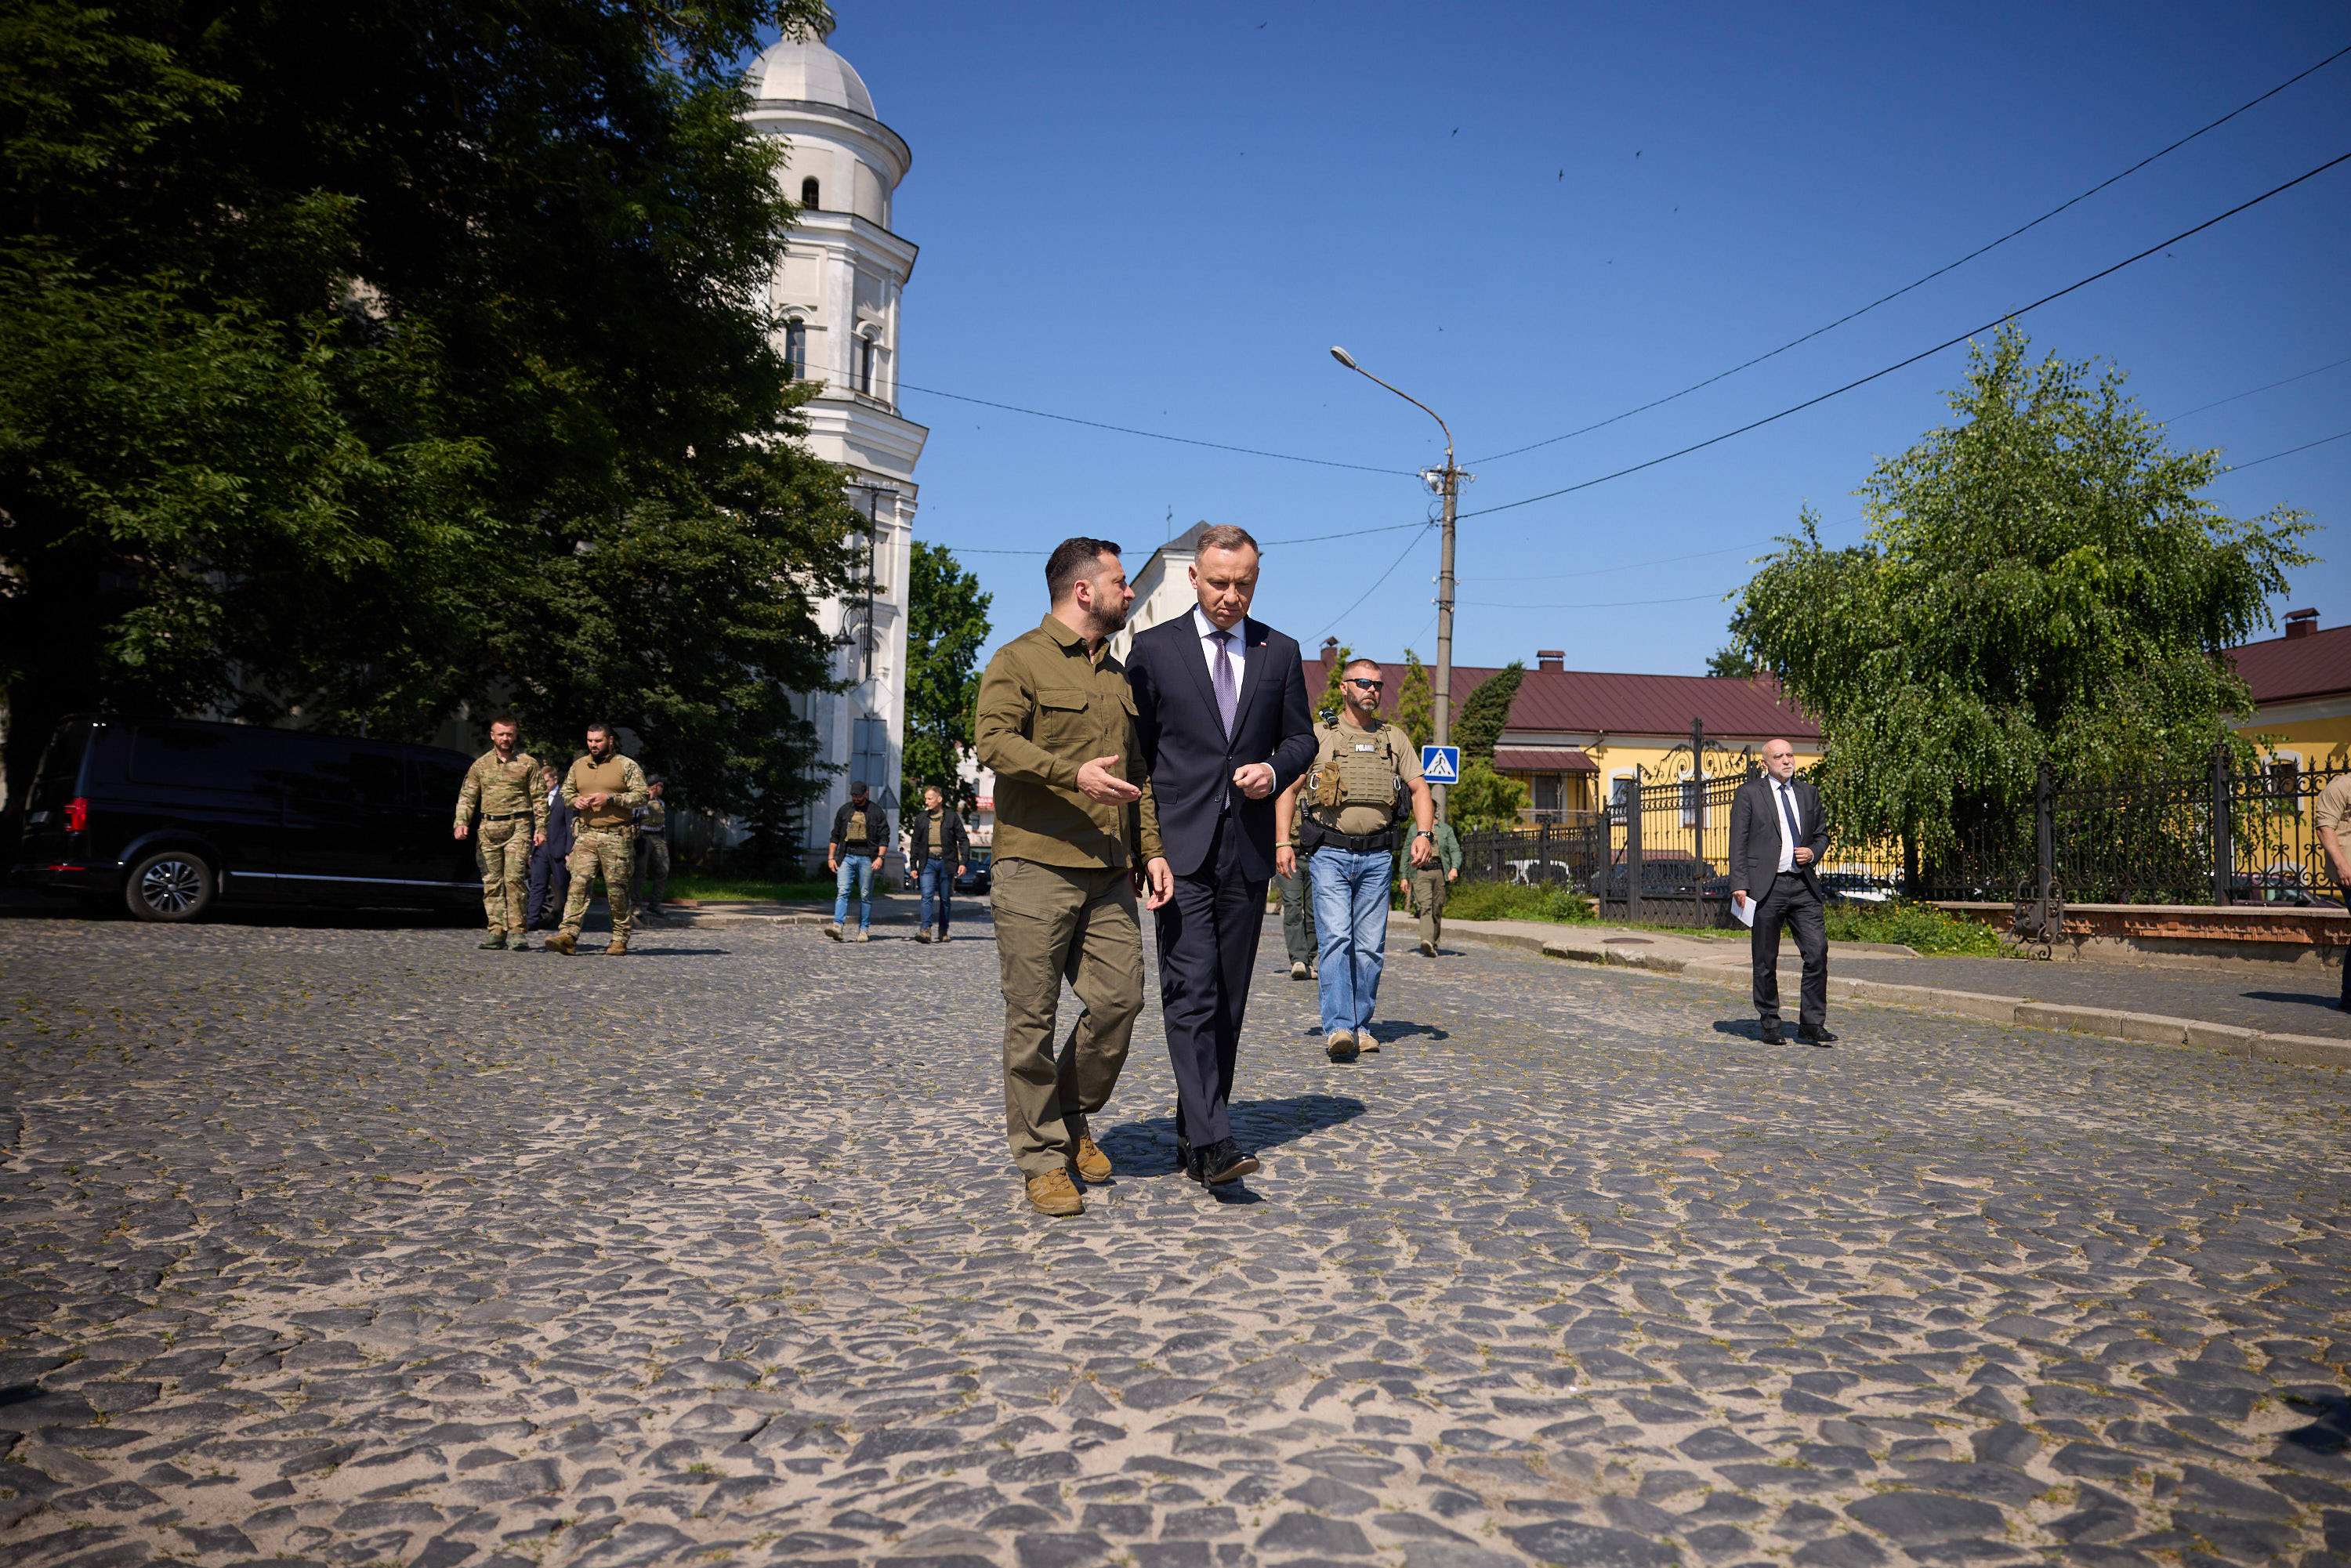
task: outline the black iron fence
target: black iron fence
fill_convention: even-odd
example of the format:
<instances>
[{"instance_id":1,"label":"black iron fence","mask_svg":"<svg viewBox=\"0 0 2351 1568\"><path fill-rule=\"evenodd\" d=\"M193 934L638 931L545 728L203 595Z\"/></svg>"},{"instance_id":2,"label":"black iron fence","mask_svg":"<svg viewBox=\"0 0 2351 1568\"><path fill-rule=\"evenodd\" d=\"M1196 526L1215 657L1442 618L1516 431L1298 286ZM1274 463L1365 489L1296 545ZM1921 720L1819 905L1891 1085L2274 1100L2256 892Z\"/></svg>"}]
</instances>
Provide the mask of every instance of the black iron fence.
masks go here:
<instances>
[{"instance_id":1,"label":"black iron fence","mask_svg":"<svg viewBox=\"0 0 2351 1568\"><path fill-rule=\"evenodd\" d=\"M2245 770L2220 746L2201 776L2115 784L2067 784L2044 768L2029 810L1971 827L1955 851L1921 865L1900 843L1856 844L1833 839L1820 874L1830 897L1863 903L1897 898L2008 903L2044 905L2037 918L2053 917L2066 904L2305 905L2331 898L2332 878L2313 818L2316 797L2345 770L2310 770L2291 762ZM1733 766L1711 774L1629 787L1608 810L1520 831L1464 835L1464 879L1569 885L1593 897L1603 918L1711 927L1735 925L1729 900L1729 827L1732 798L1751 771Z\"/></svg>"}]
</instances>

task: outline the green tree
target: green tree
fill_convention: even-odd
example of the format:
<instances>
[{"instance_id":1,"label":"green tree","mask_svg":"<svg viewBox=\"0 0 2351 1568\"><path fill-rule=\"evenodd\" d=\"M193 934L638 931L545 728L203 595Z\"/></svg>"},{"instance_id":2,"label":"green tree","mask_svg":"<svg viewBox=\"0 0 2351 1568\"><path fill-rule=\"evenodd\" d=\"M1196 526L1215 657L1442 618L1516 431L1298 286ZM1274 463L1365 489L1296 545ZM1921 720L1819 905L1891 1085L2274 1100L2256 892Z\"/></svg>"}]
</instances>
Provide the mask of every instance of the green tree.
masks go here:
<instances>
[{"instance_id":1,"label":"green tree","mask_svg":"<svg viewBox=\"0 0 2351 1568\"><path fill-rule=\"evenodd\" d=\"M1520 825L1520 812L1530 805L1530 790L1524 782L1496 773L1486 760L1466 760L1458 782L1449 789L1446 817L1458 833L1514 829Z\"/></svg>"},{"instance_id":2,"label":"green tree","mask_svg":"<svg viewBox=\"0 0 2351 1568\"><path fill-rule=\"evenodd\" d=\"M1413 650L1406 648L1405 667L1397 699L1395 723L1405 731L1416 747L1430 745L1434 737L1434 705L1432 686L1428 671Z\"/></svg>"},{"instance_id":3,"label":"green tree","mask_svg":"<svg viewBox=\"0 0 2351 1568\"><path fill-rule=\"evenodd\" d=\"M1711 677L1741 680L1751 679L1755 673L1753 657L1734 645L1729 645L1719 650L1708 658L1707 674Z\"/></svg>"},{"instance_id":4,"label":"green tree","mask_svg":"<svg viewBox=\"0 0 2351 1568\"><path fill-rule=\"evenodd\" d=\"M1513 661L1474 688L1463 703L1453 727L1452 740L1462 747L1465 768L1469 760L1479 759L1490 764L1499 737L1507 724L1510 707L1525 673L1521 661Z\"/></svg>"},{"instance_id":5,"label":"green tree","mask_svg":"<svg viewBox=\"0 0 2351 1568\"><path fill-rule=\"evenodd\" d=\"M1327 673L1325 687L1316 706L1314 716L1318 723L1335 723L1344 707L1342 682L1344 670L1353 655L1351 645L1339 645L1336 650Z\"/></svg>"},{"instance_id":6,"label":"green tree","mask_svg":"<svg viewBox=\"0 0 2351 1568\"><path fill-rule=\"evenodd\" d=\"M830 649L812 609L848 579L845 543L858 524L831 468L810 458L764 299L794 211L777 181L787 149L744 124L739 61L767 26L803 30L823 16L817 0L716 0L671 9L535 0L391 0L364 6L22 0L0 25L0 696L8 710L6 776L21 781L57 716L79 708L224 712L252 720L423 737L461 703L514 705L534 734L571 736L600 712L640 732L644 758L699 805L778 816L809 794L813 737L786 695L831 685Z\"/></svg>"},{"instance_id":7,"label":"green tree","mask_svg":"<svg viewBox=\"0 0 2351 1568\"><path fill-rule=\"evenodd\" d=\"M980 591L977 576L962 569L948 548L915 542L912 548L902 798L910 810L917 808L924 786L939 785L950 801L967 812L977 808L976 786L957 773L962 756L973 744L979 651L989 636L991 595Z\"/></svg>"},{"instance_id":8,"label":"green tree","mask_svg":"<svg viewBox=\"0 0 2351 1568\"><path fill-rule=\"evenodd\" d=\"M1957 421L1877 467L1863 489L1870 528L1861 546L1825 549L1811 512L1741 592L1730 627L1740 652L1759 656L1826 735L1827 755L1814 769L1845 842L1909 838L1928 857L1949 849L1961 828L2021 821L2043 758L2068 778L2097 780L2197 772L2252 701L2224 652L2269 622L2266 596L2287 589L2286 570L2313 559L2299 545L2310 526L2290 507L2233 520L2197 496L2220 469L2218 452L2178 451L2122 392L2122 375L2051 356L2031 364L2025 337L2010 328L1971 356L1965 385L1949 395Z\"/></svg>"}]
</instances>

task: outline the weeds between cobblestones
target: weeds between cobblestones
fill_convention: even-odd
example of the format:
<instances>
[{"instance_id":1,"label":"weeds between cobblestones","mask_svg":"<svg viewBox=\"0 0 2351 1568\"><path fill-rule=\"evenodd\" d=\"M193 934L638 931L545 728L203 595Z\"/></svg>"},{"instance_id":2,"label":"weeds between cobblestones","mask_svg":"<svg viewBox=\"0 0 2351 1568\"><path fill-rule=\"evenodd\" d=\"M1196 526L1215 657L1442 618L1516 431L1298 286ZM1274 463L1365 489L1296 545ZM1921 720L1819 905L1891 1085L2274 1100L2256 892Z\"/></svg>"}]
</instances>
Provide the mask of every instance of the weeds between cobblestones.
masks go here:
<instances>
[{"instance_id":1,"label":"weeds between cobblestones","mask_svg":"<svg viewBox=\"0 0 2351 1568\"><path fill-rule=\"evenodd\" d=\"M6 1260L0 1293L0 1555L23 1563L131 1564L153 1556L480 1568L725 1560L952 1568L1222 1568L1373 1561L1417 1568L1736 1563L2343 1561L2351 1551L2346 1086L2337 1074L1850 1006L1835 1052L1763 1048L1692 987L1493 952L1391 962L1377 1054L1335 1068L1314 1048L1311 988L1263 977L1244 1047L1236 1129L1268 1162L1245 1197L1223 1203L1174 1174L1170 1082L1153 1012L1099 1135L1121 1174L1074 1221L1032 1218L1002 1148L992 945L834 946L807 928L652 935L625 960L477 955L465 933L13 922L0 928Z\"/></svg>"}]
</instances>

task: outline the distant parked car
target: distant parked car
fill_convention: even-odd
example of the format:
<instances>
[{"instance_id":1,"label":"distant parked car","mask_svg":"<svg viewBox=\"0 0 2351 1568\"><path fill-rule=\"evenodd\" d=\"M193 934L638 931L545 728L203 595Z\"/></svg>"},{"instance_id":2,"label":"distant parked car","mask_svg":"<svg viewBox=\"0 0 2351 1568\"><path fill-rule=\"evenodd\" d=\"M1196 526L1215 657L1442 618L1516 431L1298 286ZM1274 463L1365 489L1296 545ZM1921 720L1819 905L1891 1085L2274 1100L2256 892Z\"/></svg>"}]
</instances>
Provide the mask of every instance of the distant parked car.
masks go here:
<instances>
[{"instance_id":1,"label":"distant parked car","mask_svg":"<svg viewBox=\"0 0 2351 1568\"><path fill-rule=\"evenodd\" d=\"M1528 859L1503 862L1504 868L1508 873L1507 881L1518 884L1555 883L1569 884L1573 881L1572 868L1564 862Z\"/></svg>"},{"instance_id":2,"label":"distant parked car","mask_svg":"<svg viewBox=\"0 0 2351 1568\"><path fill-rule=\"evenodd\" d=\"M1896 895L1894 887L1883 880L1873 878L1865 873L1850 872L1822 873L1819 879L1824 899L1831 902L1885 903L1893 901Z\"/></svg>"},{"instance_id":3,"label":"distant parked car","mask_svg":"<svg viewBox=\"0 0 2351 1568\"><path fill-rule=\"evenodd\" d=\"M991 862L993 852L987 851L974 851L966 862L963 873L953 879L953 887L956 893L977 895L988 894L992 887Z\"/></svg>"},{"instance_id":4,"label":"distant parked car","mask_svg":"<svg viewBox=\"0 0 2351 1568\"><path fill-rule=\"evenodd\" d=\"M1711 862L1683 856L1643 859L1640 886L1641 895L1645 898L1690 898L1714 895L1700 891L1720 875ZM1629 868L1621 862L1609 867L1605 882L1605 896L1612 901L1625 902L1630 886ZM1595 897L1602 896L1602 879L1595 875L1586 891Z\"/></svg>"},{"instance_id":5,"label":"distant parked car","mask_svg":"<svg viewBox=\"0 0 2351 1568\"><path fill-rule=\"evenodd\" d=\"M449 824L470 758L430 747L193 720L80 716L59 725L35 770L14 883L125 905L141 920L193 921L218 902L460 907L479 898L481 883L473 841L454 841Z\"/></svg>"},{"instance_id":6,"label":"distant parked car","mask_svg":"<svg viewBox=\"0 0 2351 1568\"><path fill-rule=\"evenodd\" d=\"M2262 871L2236 873L2230 881L2231 903L2304 907L2316 904L2301 866L2290 862L2280 862Z\"/></svg>"}]
</instances>

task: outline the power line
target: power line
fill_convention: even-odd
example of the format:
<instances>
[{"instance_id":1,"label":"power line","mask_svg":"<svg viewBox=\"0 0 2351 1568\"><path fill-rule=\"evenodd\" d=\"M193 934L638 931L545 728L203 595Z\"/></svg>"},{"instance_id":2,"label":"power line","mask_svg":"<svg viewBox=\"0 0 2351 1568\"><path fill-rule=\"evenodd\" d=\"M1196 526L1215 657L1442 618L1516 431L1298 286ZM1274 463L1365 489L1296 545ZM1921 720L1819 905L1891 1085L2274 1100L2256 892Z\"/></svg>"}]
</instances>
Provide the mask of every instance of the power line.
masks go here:
<instances>
[{"instance_id":1,"label":"power line","mask_svg":"<svg viewBox=\"0 0 2351 1568\"><path fill-rule=\"evenodd\" d=\"M1494 601L1463 601L1479 607L1515 610L1581 610L1622 608L1693 602L1701 600L1726 598L1727 594L1703 593L1683 597L1644 601L1614 601L1587 603L1515 604Z\"/></svg>"},{"instance_id":2,"label":"power line","mask_svg":"<svg viewBox=\"0 0 2351 1568\"><path fill-rule=\"evenodd\" d=\"M1515 501L1461 514L1463 518L1496 513L1586 489L1681 457L1754 430L1865 385L2081 289L2308 181L2351 158L2348 152L2231 209L2102 270L2024 306L2004 312L1985 323L1839 387L1733 429L1663 455L1586 481Z\"/></svg>"},{"instance_id":3,"label":"power line","mask_svg":"<svg viewBox=\"0 0 2351 1568\"><path fill-rule=\"evenodd\" d=\"M902 390L912 391L1008 412L1153 439L1299 463L1386 475L1415 476L1416 470L1400 470L1290 455L1118 425L1096 421L1022 407L902 382L897 383Z\"/></svg>"},{"instance_id":4,"label":"power line","mask_svg":"<svg viewBox=\"0 0 2351 1568\"><path fill-rule=\"evenodd\" d=\"M1473 461L1489 463L1579 436L1669 402L1767 361L1864 315L1995 249L2192 141L2351 52L2348 46L2235 110L2014 230L1896 290L1775 349L1672 393L1579 429Z\"/></svg>"},{"instance_id":5,"label":"power line","mask_svg":"<svg viewBox=\"0 0 2351 1568\"><path fill-rule=\"evenodd\" d=\"M1408 541L1405 550L1358 599L1334 618L1331 624L1325 627L1322 635L1328 636L1350 614L1371 596L1404 561L1420 541L1417 538ZM1419 525L1425 528L1437 527L1434 521Z\"/></svg>"},{"instance_id":6,"label":"power line","mask_svg":"<svg viewBox=\"0 0 2351 1568\"><path fill-rule=\"evenodd\" d=\"M2314 376L2344 364L2351 363L2350 356L2325 366L2242 392L2220 399L2172 416L2161 423L2171 423L2223 404Z\"/></svg>"},{"instance_id":7,"label":"power line","mask_svg":"<svg viewBox=\"0 0 2351 1568\"><path fill-rule=\"evenodd\" d=\"M2241 465L2230 465L2224 472L2235 473L2314 447L2330 444L2351 436L2351 430L2308 443Z\"/></svg>"}]
</instances>

